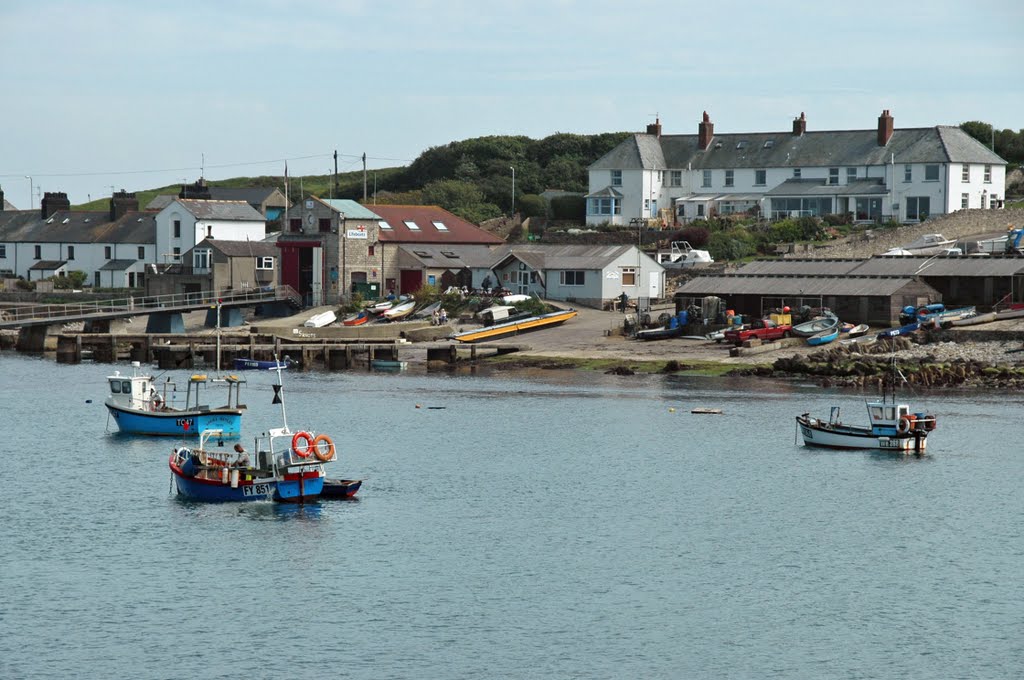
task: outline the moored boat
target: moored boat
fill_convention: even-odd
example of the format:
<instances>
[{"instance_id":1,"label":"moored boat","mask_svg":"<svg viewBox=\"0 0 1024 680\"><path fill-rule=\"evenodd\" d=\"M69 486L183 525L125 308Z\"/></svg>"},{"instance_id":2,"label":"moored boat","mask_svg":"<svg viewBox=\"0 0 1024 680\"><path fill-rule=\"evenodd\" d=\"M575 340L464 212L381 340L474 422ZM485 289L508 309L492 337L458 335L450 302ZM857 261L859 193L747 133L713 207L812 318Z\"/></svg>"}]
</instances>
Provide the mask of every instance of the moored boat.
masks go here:
<instances>
[{"instance_id":1,"label":"moored boat","mask_svg":"<svg viewBox=\"0 0 1024 680\"><path fill-rule=\"evenodd\" d=\"M240 437L242 414L246 407L240 403L240 389L245 380L234 375L211 379L206 374L192 374L187 381L184 404L176 405L177 385L169 378L157 386L154 377L140 373L140 362L132 362L133 375L121 375L120 370L107 377L110 393L105 402L109 416L114 419L120 432L131 434L175 436L198 433L204 430L219 430L227 439ZM206 390L213 384L223 384L227 391L226 405L211 407L204 403Z\"/></svg>"},{"instance_id":2,"label":"moored boat","mask_svg":"<svg viewBox=\"0 0 1024 680\"><path fill-rule=\"evenodd\" d=\"M365 309L349 316L342 321L342 326L358 326L367 323L371 317L371 313Z\"/></svg>"},{"instance_id":3,"label":"moored boat","mask_svg":"<svg viewBox=\"0 0 1024 680\"><path fill-rule=\"evenodd\" d=\"M807 338L807 344L813 346L817 346L830 343L837 339L839 335L839 329L835 327L829 330L824 330Z\"/></svg>"},{"instance_id":4,"label":"moored boat","mask_svg":"<svg viewBox=\"0 0 1024 680\"><path fill-rule=\"evenodd\" d=\"M415 310L415 301L411 299L393 306L383 311L380 317L389 321L396 321L409 315Z\"/></svg>"},{"instance_id":5,"label":"moored boat","mask_svg":"<svg viewBox=\"0 0 1024 680\"><path fill-rule=\"evenodd\" d=\"M880 339L890 338L904 335L908 335L918 330L920 325L919 323L915 321L900 327L887 329L878 333L876 337Z\"/></svg>"},{"instance_id":6,"label":"moored boat","mask_svg":"<svg viewBox=\"0 0 1024 680\"><path fill-rule=\"evenodd\" d=\"M355 480L326 478L324 482L321 494L321 499L329 499L340 500L353 499L360 488L363 480Z\"/></svg>"},{"instance_id":7,"label":"moored boat","mask_svg":"<svg viewBox=\"0 0 1024 680\"><path fill-rule=\"evenodd\" d=\"M857 338L863 336L868 332L870 328L868 324L859 324L848 330L846 334L846 338Z\"/></svg>"},{"instance_id":8,"label":"moored boat","mask_svg":"<svg viewBox=\"0 0 1024 680\"><path fill-rule=\"evenodd\" d=\"M832 406L828 421L812 417L808 412L795 417L805 446L839 449L873 449L889 451L924 453L928 434L935 429L937 422L934 415L919 412L911 413L909 405L896 402L895 383L889 397L883 392L882 398L866 401L869 426L847 425L840 420L840 407ZM898 374L894 367L894 377Z\"/></svg>"},{"instance_id":9,"label":"moored boat","mask_svg":"<svg viewBox=\"0 0 1024 680\"><path fill-rule=\"evenodd\" d=\"M233 366L235 370L275 370L279 367L285 369L292 365L293 362L291 358L287 357L282 361L274 360L260 360L243 357L238 357L233 360Z\"/></svg>"},{"instance_id":10,"label":"moored boat","mask_svg":"<svg viewBox=\"0 0 1024 680\"><path fill-rule=\"evenodd\" d=\"M819 333L837 328L840 323L838 317L830 314L793 326L791 330L792 334L803 337L810 337Z\"/></svg>"},{"instance_id":11,"label":"moored boat","mask_svg":"<svg viewBox=\"0 0 1024 680\"><path fill-rule=\"evenodd\" d=\"M954 319L950 322L952 326L960 327L965 326L978 325L995 321L997 320L998 316L996 312L987 312L989 313L977 314Z\"/></svg>"}]
</instances>

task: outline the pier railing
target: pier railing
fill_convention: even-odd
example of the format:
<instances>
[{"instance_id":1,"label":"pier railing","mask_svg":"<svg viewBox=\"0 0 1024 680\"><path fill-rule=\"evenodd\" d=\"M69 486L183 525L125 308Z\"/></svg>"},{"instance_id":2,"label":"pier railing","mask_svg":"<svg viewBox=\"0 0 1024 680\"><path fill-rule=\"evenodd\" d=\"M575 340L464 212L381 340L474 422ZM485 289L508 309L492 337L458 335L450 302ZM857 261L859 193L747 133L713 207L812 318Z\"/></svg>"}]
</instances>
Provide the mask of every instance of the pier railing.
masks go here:
<instances>
[{"instance_id":1,"label":"pier railing","mask_svg":"<svg viewBox=\"0 0 1024 680\"><path fill-rule=\"evenodd\" d=\"M264 302L285 301L297 308L303 307L301 297L291 286L283 286L224 291L204 291L151 296L133 296L104 300L12 306L0 311L0 327L14 327L33 323L62 322L109 317L119 317L158 312L189 311L211 307L216 305L239 306Z\"/></svg>"}]
</instances>

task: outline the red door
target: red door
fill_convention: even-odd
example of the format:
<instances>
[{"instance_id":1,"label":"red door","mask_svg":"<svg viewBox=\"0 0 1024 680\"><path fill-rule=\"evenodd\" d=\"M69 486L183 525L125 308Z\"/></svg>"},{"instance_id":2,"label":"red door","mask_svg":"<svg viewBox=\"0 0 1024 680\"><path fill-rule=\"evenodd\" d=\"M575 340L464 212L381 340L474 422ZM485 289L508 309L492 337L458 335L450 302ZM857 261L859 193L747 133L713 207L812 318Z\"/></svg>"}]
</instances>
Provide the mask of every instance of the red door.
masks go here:
<instances>
[{"instance_id":1,"label":"red door","mask_svg":"<svg viewBox=\"0 0 1024 680\"><path fill-rule=\"evenodd\" d=\"M421 288L423 284L423 272L420 270L400 270L400 284L398 294L412 293Z\"/></svg>"}]
</instances>

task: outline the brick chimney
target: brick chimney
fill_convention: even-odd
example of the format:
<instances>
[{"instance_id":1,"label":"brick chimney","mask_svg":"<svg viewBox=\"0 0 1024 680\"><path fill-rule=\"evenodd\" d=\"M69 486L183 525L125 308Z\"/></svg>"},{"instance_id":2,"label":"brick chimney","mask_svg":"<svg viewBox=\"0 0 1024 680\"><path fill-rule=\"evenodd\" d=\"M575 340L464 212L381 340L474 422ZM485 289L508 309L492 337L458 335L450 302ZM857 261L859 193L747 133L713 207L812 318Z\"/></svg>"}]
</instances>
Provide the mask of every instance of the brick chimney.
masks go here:
<instances>
[{"instance_id":1,"label":"brick chimney","mask_svg":"<svg viewBox=\"0 0 1024 680\"><path fill-rule=\"evenodd\" d=\"M4 195L2 188L0 188L0 212L3 212L5 204Z\"/></svg>"},{"instance_id":2,"label":"brick chimney","mask_svg":"<svg viewBox=\"0 0 1024 680\"><path fill-rule=\"evenodd\" d=\"M70 202L65 192L45 192L41 204L41 213L43 220L47 219L57 212L63 210L70 210Z\"/></svg>"},{"instance_id":3,"label":"brick chimney","mask_svg":"<svg viewBox=\"0 0 1024 680\"><path fill-rule=\"evenodd\" d=\"M698 129L698 144L700 150L707 150L711 142L714 135L714 125L710 120L708 113L704 110L703 117Z\"/></svg>"},{"instance_id":4,"label":"brick chimney","mask_svg":"<svg viewBox=\"0 0 1024 680\"><path fill-rule=\"evenodd\" d=\"M660 139L661 134L661 130L660 119L656 118L655 124L648 124L646 131L648 135L654 135Z\"/></svg>"},{"instance_id":5,"label":"brick chimney","mask_svg":"<svg viewBox=\"0 0 1024 680\"><path fill-rule=\"evenodd\" d=\"M129 193L122 189L122 190L113 194L110 200L110 221L112 222L117 220L124 216L128 211L139 211L139 203L136 197L135 193Z\"/></svg>"},{"instance_id":6,"label":"brick chimney","mask_svg":"<svg viewBox=\"0 0 1024 680\"><path fill-rule=\"evenodd\" d=\"M197 181L190 185L183 185L178 197L182 199L190 199L211 200L211 195L204 178L200 177Z\"/></svg>"},{"instance_id":7,"label":"brick chimney","mask_svg":"<svg viewBox=\"0 0 1024 680\"><path fill-rule=\"evenodd\" d=\"M894 121L888 109L882 111L878 119L878 146L885 146L892 137L894 129Z\"/></svg>"},{"instance_id":8,"label":"brick chimney","mask_svg":"<svg viewBox=\"0 0 1024 680\"><path fill-rule=\"evenodd\" d=\"M806 120L804 112L801 112L799 118L795 118L793 122L793 136L802 136L806 131Z\"/></svg>"}]
</instances>

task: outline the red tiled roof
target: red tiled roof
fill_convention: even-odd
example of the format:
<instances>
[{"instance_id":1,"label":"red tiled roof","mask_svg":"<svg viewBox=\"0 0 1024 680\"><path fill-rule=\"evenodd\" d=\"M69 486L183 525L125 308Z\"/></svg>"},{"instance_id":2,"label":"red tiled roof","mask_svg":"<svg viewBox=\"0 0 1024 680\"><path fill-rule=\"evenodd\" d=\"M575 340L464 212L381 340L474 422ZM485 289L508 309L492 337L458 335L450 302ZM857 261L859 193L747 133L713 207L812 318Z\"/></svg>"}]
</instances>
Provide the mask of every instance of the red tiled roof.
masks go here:
<instances>
[{"instance_id":1,"label":"red tiled roof","mask_svg":"<svg viewBox=\"0 0 1024 680\"><path fill-rule=\"evenodd\" d=\"M403 205L376 205L368 207L391 226L391 230L379 229L379 240L383 242L400 243L468 244L495 245L505 243L502 239L451 213L437 206ZM414 230L405 224L408 220L417 224L420 230ZM447 227L446 231L437 228L433 222L438 222Z\"/></svg>"}]
</instances>

